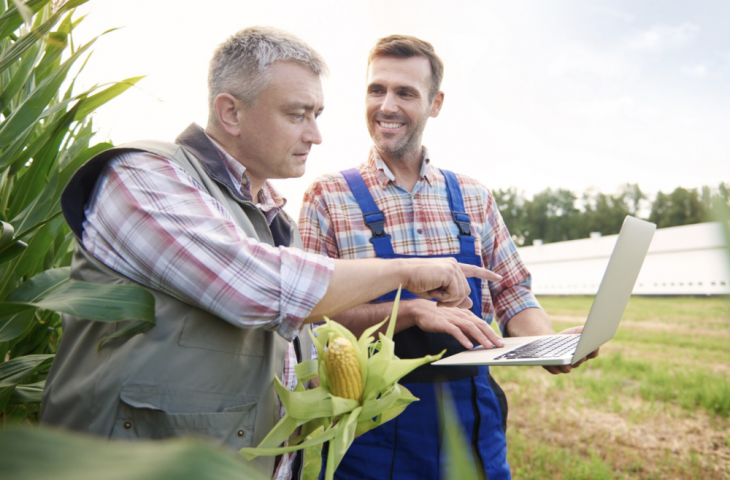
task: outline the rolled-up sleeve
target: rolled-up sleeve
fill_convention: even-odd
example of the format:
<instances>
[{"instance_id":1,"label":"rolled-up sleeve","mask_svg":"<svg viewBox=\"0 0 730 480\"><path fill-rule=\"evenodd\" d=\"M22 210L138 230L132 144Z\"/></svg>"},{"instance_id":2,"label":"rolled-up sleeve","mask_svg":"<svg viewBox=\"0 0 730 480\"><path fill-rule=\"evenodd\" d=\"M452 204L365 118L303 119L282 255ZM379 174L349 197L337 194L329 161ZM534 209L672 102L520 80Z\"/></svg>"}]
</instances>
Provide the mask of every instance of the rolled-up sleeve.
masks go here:
<instances>
[{"instance_id":1,"label":"rolled-up sleeve","mask_svg":"<svg viewBox=\"0 0 730 480\"><path fill-rule=\"evenodd\" d=\"M486 203L487 213L486 217L488 228L485 228L482 240L482 259L485 266L502 276L501 282L489 282L489 292L498 324L504 336L507 324L514 315L528 308L541 308L531 289L531 275L522 261L516 247L498 210L491 193L487 191Z\"/></svg>"},{"instance_id":2,"label":"rolled-up sleeve","mask_svg":"<svg viewBox=\"0 0 730 480\"><path fill-rule=\"evenodd\" d=\"M223 206L208 194L185 170L163 158L147 153L121 154L108 164L98 182L87 208L82 241L84 246L93 256L112 269L141 284L168 294L210 312L227 321L243 328L260 328L276 331L287 340L292 340L313 308L323 297L332 278L335 263L332 259L293 248L274 247L246 236Z\"/></svg>"}]
</instances>

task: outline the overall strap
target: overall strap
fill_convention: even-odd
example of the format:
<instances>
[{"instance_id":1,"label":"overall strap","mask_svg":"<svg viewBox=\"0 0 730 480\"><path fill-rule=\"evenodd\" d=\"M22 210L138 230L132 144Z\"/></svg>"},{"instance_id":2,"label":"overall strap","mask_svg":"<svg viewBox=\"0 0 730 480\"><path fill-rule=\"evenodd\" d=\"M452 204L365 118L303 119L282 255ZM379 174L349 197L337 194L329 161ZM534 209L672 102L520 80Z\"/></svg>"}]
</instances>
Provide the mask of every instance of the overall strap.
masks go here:
<instances>
[{"instance_id":1,"label":"overall strap","mask_svg":"<svg viewBox=\"0 0 730 480\"><path fill-rule=\"evenodd\" d=\"M385 217L383 213L377 206L362 177L358 170L353 168L341 172L348 184L363 214L365 224L369 227L372 232L372 236L370 240L374 247L377 258L389 255L394 255L394 251L392 245L391 236L384 231Z\"/></svg>"},{"instance_id":2,"label":"overall strap","mask_svg":"<svg viewBox=\"0 0 730 480\"><path fill-rule=\"evenodd\" d=\"M456 175L452 172L447 170L440 169L445 178L447 189L447 194L452 217L459 229L459 237L462 254L475 254L475 240L470 231L470 217L465 211L462 194L459 185Z\"/></svg>"}]
</instances>

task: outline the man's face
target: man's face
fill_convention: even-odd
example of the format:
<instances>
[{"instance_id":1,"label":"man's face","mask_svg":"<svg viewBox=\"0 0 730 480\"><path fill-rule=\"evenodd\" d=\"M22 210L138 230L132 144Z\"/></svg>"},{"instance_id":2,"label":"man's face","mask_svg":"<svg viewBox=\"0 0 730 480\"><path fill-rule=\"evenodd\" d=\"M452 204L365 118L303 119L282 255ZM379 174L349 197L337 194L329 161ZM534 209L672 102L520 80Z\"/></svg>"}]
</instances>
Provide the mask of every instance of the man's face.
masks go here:
<instances>
[{"instance_id":1,"label":"man's face","mask_svg":"<svg viewBox=\"0 0 730 480\"><path fill-rule=\"evenodd\" d=\"M237 138L237 157L247 168L248 175L259 180L300 177L305 173L305 165L308 154L313 144L320 144L322 140L316 121L324 107L322 87L320 77L296 62L278 62L269 67L270 81L268 85L258 98L254 106L249 108L242 107L237 113L239 120L240 134Z\"/></svg>"},{"instance_id":2,"label":"man's face","mask_svg":"<svg viewBox=\"0 0 730 480\"><path fill-rule=\"evenodd\" d=\"M429 98L431 83L431 70L429 60L424 57L413 57L405 59L390 57L375 57L368 68L366 103L366 116L370 135L381 156L400 157L420 150L422 134L429 116L437 116L443 100L443 94L439 92L432 103Z\"/></svg>"}]
</instances>

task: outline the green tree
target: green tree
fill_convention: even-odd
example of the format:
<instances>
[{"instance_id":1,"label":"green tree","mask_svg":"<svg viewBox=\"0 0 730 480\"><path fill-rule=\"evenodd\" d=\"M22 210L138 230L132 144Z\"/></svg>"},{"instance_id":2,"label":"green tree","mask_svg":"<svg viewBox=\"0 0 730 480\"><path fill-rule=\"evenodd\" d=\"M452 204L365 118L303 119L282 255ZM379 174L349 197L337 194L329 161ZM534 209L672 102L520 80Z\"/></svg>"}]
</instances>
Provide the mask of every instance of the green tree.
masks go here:
<instances>
[{"instance_id":1,"label":"green tree","mask_svg":"<svg viewBox=\"0 0 730 480\"><path fill-rule=\"evenodd\" d=\"M516 245L522 246L525 240L523 232L525 212L524 208L525 200L523 193L515 187L510 187L507 189L498 189L492 191L495 203Z\"/></svg>"},{"instance_id":2,"label":"green tree","mask_svg":"<svg viewBox=\"0 0 730 480\"><path fill-rule=\"evenodd\" d=\"M530 200L526 201L524 205L524 219L521 232L524 237L524 245L532 245L535 239L540 239L547 243L568 240L576 238L580 220L580 213L575 205L577 198L571 191L564 189L553 190L549 188L538 193Z\"/></svg>"},{"instance_id":3,"label":"green tree","mask_svg":"<svg viewBox=\"0 0 730 480\"><path fill-rule=\"evenodd\" d=\"M0 420L33 418L37 411L47 373L61 333L60 311L100 321L138 320L132 329L122 329L127 334L154 326L154 301L152 295L141 287L97 285L69 281L69 267L75 240L62 216L59 203L62 191L77 168L94 155L110 147L109 143L92 143L94 135L90 115L94 110L132 86L140 77L76 92L76 77L70 74L73 66L81 62L76 75L84 68L96 38L82 45L74 44L72 32L84 18L72 19L73 9L88 0L72 0L50 4L50 0L28 0L25 4L0 0Z\"/></svg>"},{"instance_id":4,"label":"green tree","mask_svg":"<svg viewBox=\"0 0 730 480\"><path fill-rule=\"evenodd\" d=\"M707 220L707 213L705 204L701 200L700 195L697 189L686 189L682 187L677 187L671 194L665 194L660 191L653 202L649 221L656 223L658 228L662 228L700 223Z\"/></svg>"}]
</instances>

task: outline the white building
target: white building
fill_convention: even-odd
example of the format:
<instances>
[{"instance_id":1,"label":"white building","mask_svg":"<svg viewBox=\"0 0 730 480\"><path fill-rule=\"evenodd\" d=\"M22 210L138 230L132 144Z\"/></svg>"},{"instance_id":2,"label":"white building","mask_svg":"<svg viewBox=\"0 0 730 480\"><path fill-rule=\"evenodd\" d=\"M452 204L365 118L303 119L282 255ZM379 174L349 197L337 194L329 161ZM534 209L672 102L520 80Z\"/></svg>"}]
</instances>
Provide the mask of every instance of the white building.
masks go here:
<instances>
[{"instance_id":1,"label":"white building","mask_svg":"<svg viewBox=\"0 0 730 480\"><path fill-rule=\"evenodd\" d=\"M704 223L700 224L658 229L655 234L633 292L638 295L707 295L730 294L730 259L727 252L725 233L720 223ZM533 290L536 295L592 295L596 293L618 235L602 236L593 233L592 238L532 246L519 248L519 253L533 276Z\"/></svg>"}]
</instances>

